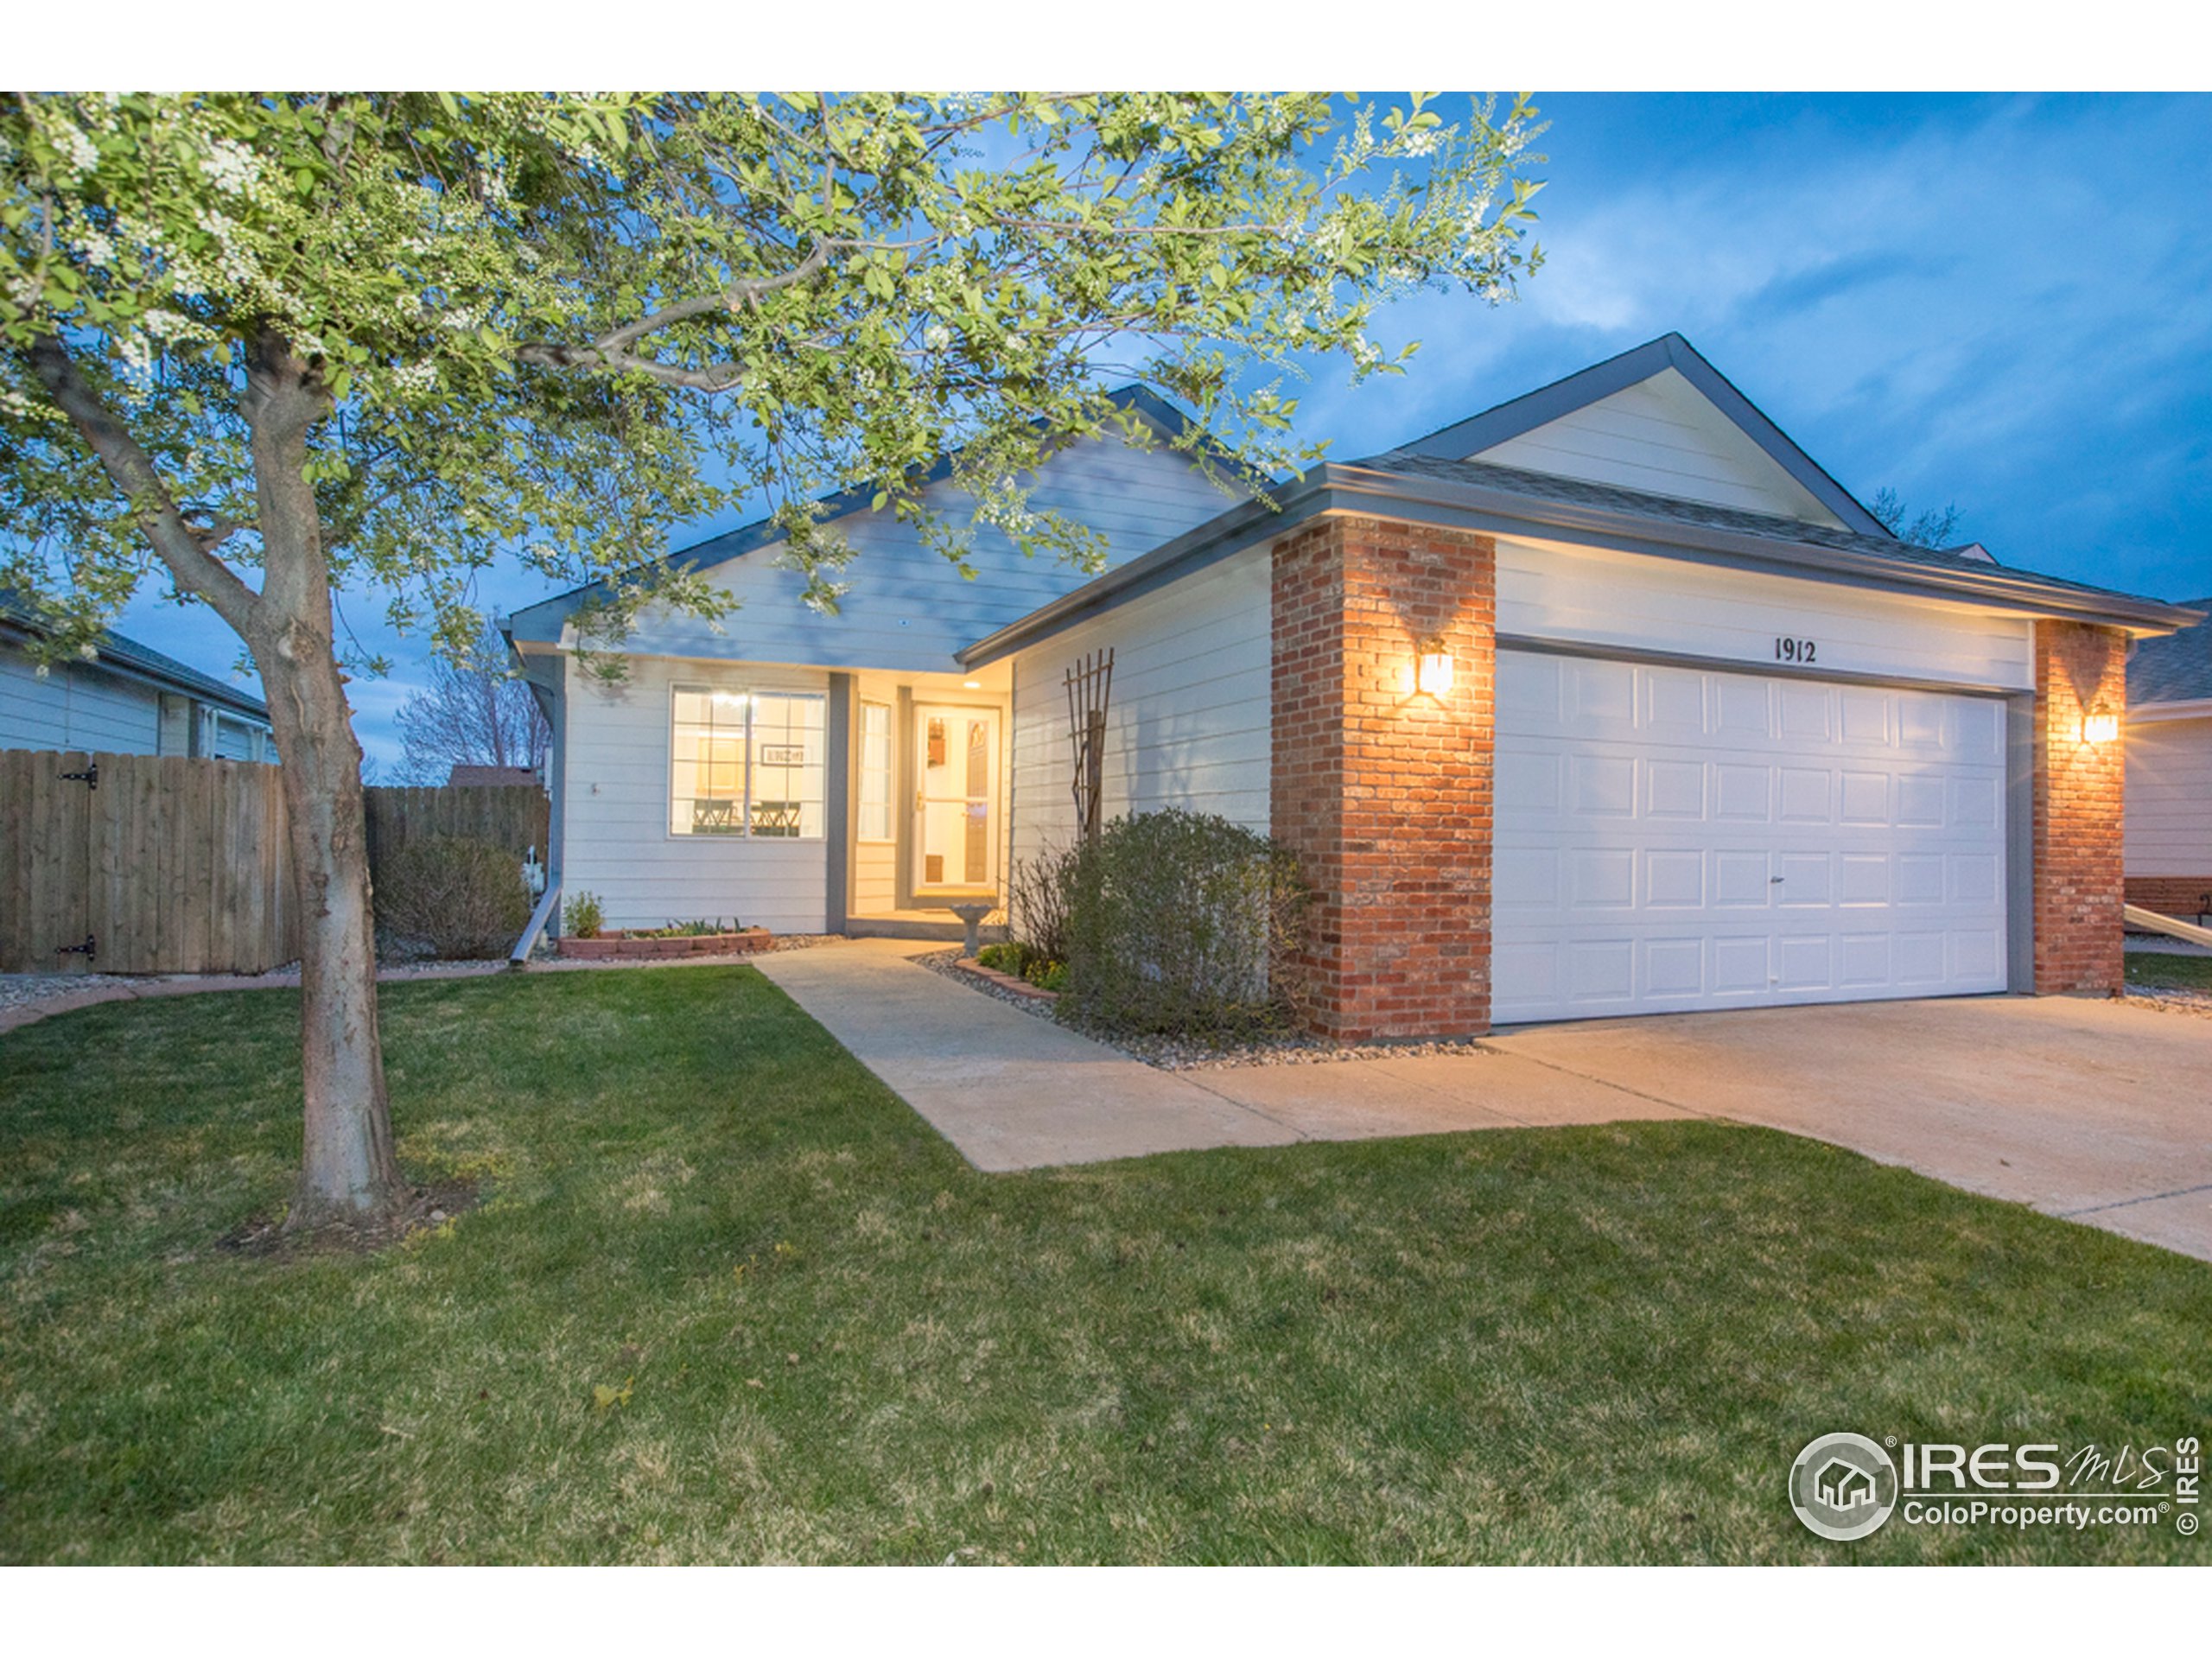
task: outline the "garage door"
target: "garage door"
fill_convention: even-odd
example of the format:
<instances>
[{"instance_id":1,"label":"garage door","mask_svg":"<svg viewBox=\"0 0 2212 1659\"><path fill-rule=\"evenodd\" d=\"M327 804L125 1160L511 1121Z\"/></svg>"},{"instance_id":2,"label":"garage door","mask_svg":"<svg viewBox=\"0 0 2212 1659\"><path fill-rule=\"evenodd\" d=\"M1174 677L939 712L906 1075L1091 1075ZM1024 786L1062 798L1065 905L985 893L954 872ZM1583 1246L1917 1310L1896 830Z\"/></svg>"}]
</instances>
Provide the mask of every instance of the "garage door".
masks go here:
<instances>
[{"instance_id":1,"label":"garage door","mask_svg":"<svg viewBox=\"0 0 2212 1659\"><path fill-rule=\"evenodd\" d=\"M1498 656L1492 1017L1500 1022L1991 991L2006 988L2004 707L1993 698L1519 652Z\"/></svg>"}]
</instances>

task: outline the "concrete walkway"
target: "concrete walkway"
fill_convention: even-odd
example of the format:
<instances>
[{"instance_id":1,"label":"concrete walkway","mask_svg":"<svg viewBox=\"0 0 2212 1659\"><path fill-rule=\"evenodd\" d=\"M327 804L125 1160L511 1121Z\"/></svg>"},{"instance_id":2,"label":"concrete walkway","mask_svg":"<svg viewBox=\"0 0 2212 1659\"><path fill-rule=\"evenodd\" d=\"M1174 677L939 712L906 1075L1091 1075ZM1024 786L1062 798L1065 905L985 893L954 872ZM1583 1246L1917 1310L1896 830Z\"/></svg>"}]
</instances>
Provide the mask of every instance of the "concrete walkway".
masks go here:
<instances>
[{"instance_id":1,"label":"concrete walkway","mask_svg":"<svg viewBox=\"0 0 2212 1659\"><path fill-rule=\"evenodd\" d=\"M980 1168L999 1172L1196 1148L1656 1119L1726 1118L1824 1140L1969 1189L2212 1261L2212 1020L2102 1000L1992 997L1847 1005L1554 1025L1506 1032L1464 1053L1163 1072L910 963L929 944L869 940L762 959L758 965Z\"/></svg>"},{"instance_id":2,"label":"concrete walkway","mask_svg":"<svg viewBox=\"0 0 2212 1659\"><path fill-rule=\"evenodd\" d=\"M934 943L868 939L759 959L758 966L981 1170L1001 1172L1209 1147L1267 1145L1691 1115L1626 1091L1597 1087L1541 1065L1491 1053L1165 1071L912 964L908 957L944 948Z\"/></svg>"}]
</instances>

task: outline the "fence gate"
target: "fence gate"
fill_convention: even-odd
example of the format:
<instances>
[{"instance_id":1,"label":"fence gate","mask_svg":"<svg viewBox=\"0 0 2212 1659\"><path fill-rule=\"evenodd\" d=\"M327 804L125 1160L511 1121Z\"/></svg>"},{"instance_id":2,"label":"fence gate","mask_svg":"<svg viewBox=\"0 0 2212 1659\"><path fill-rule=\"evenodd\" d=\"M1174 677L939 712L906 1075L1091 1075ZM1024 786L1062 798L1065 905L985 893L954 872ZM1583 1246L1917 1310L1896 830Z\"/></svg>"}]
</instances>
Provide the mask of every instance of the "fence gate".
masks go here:
<instances>
[{"instance_id":1,"label":"fence gate","mask_svg":"<svg viewBox=\"0 0 2212 1659\"><path fill-rule=\"evenodd\" d=\"M285 817L277 769L265 765L177 757L0 750L0 972L264 972L296 958L296 924L284 838Z\"/></svg>"}]
</instances>

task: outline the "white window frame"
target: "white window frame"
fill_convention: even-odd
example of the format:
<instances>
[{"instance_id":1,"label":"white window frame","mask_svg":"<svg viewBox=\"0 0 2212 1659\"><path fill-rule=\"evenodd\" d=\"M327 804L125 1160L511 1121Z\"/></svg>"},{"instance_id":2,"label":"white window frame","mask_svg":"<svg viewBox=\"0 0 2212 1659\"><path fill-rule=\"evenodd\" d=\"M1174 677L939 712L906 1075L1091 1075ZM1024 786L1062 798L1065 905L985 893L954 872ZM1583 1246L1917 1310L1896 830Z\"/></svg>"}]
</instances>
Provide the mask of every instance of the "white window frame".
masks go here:
<instances>
[{"instance_id":1,"label":"white window frame","mask_svg":"<svg viewBox=\"0 0 2212 1659\"><path fill-rule=\"evenodd\" d=\"M819 691L770 685L740 687L671 681L666 730L668 741L663 772L664 785L663 822L664 840L688 843L744 841L773 844L821 842L826 839L828 810L827 696ZM708 696L725 696L743 698L744 783L737 829L709 834L675 826L676 700L683 694ZM756 770L754 724L758 699L763 696L814 702L823 706L823 724L817 732L823 741L822 778L823 799L802 803L802 825L805 804L818 806L823 827L811 833L757 837L753 831L753 792Z\"/></svg>"},{"instance_id":2,"label":"white window frame","mask_svg":"<svg viewBox=\"0 0 2212 1659\"><path fill-rule=\"evenodd\" d=\"M855 799L855 839L862 844L895 844L896 741L895 709L891 703L874 700L862 700L860 705ZM868 717L871 713L880 714L882 721L882 760L880 771L882 785L882 827L880 834L868 834L867 817L872 803L868 800Z\"/></svg>"}]
</instances>

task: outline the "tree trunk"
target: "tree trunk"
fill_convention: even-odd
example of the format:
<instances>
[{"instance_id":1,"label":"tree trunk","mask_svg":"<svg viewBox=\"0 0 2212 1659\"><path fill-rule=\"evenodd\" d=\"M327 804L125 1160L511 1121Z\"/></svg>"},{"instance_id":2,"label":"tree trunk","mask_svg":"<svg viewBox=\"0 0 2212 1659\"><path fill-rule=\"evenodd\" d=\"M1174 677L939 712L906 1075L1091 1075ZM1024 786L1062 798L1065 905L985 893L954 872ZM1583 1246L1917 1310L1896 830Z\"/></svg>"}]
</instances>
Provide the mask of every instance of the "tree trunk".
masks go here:
<instances>
[{"instance_id":1,"label":"tree trunk","mask_svg":"<svg viewBox=\"0 0 2212 1659\"><path fill-rule=\"evenodd\" d=\"M264 686L282 775L301 925L302 989L302 1052L305 1120L303 1166L288 1228L382 1218L399 1210L408 1196L394 1156L378 1027L375 951L360 760L336 654L330 588L314 494L303 474L308 432L327 407L318 381L282 340L262 340L250 351L246 410L252 435L264 576L251 644Z\"/></svg>"},{"instance_id":2,"label":"tree trunk","mask_svg":"<svg viewBox=\"0 0 2212 1659\"><path fill-rule=\"evenodd\" d=\"M264 332L248 343L243 411L251 430L264 580L257 594L213 554L235 527L195 530L181 513L149 457L80 373L60 335L41 335L25 349L26 362L74 425L119 491L139 505L143 530L181 588L207 601L249 645L263 677L289 812L289 834L302 926L304 1148L302 1175L287 1227L380 1218L396 1212L408 1198L394 1156L381 1054L360 760L335 650L333 607L317 505L305 472L310 433L332 406L318 374L281 337Z\"/></svg>"}]
</instances>

